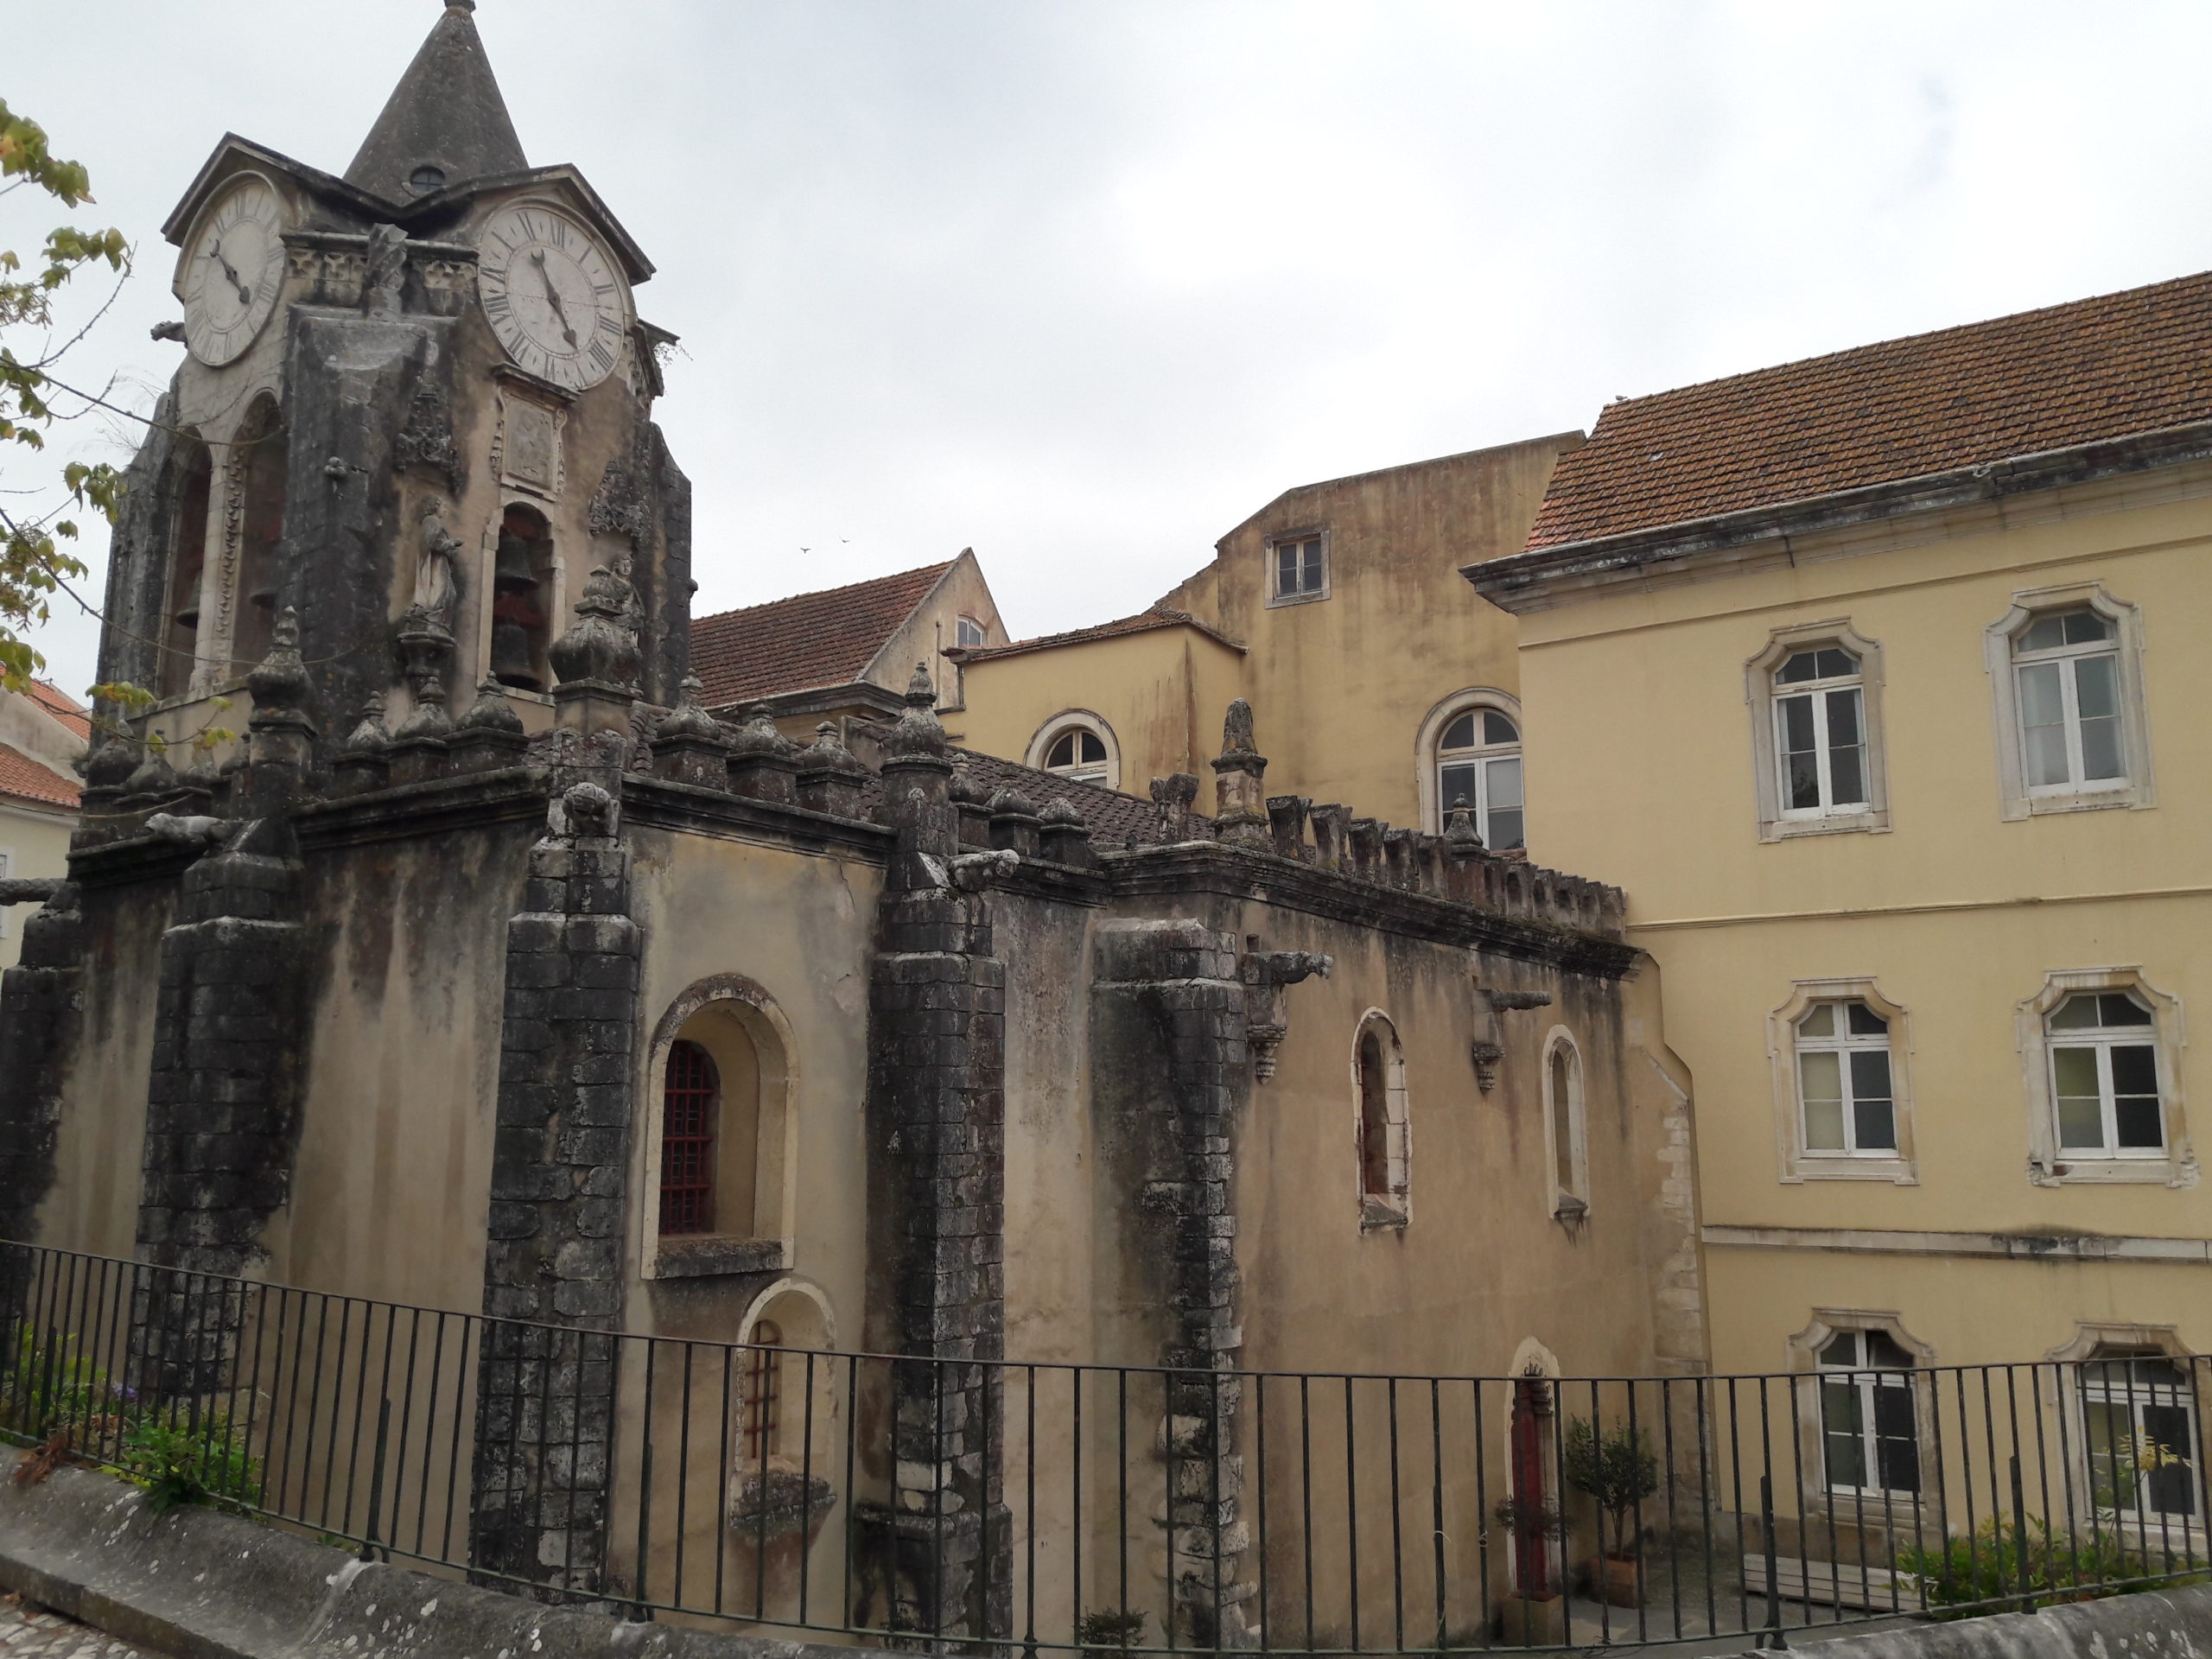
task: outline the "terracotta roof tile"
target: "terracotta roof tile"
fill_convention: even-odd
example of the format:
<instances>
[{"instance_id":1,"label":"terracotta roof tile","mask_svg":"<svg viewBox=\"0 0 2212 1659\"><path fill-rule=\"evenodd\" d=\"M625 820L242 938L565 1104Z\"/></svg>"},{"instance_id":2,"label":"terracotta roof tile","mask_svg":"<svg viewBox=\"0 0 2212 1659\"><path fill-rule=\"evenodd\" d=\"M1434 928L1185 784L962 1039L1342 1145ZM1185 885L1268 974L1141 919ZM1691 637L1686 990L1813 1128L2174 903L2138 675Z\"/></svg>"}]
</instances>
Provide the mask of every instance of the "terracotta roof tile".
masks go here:
<instances>
[{"instance_id":1,"label":"terracotta roof tile","mask_svg":"<svg viewBox=\"0 0 2212 1659\"><path fill-rule=\"evenodd\" d=\"M89 740L91 730L89 711L50 683L35 679L30 682L29 695L67 729L80 738Z\"/></svg>"},{"instance_id":2,"label":"terracotta roof tile","mask_svg":"<svg viewBox=\"0 0 2212 1659\"><path fill-rule=\"evenodd\" d=\"M696 619L691 623L691 670L703 683L706 707L721 708L779 694L853 683L950 567L948 562L876 579Z\"/></svg>"},{"instance_id":3,"label":"terracotta roof tile","mask_svg":"<svg viewBox=\"0 0 2212 1659\"><path fill-rule=\"evenodd\" d=\"M1605 408L1588 443L1560 459L1527 545L1532 550L1685 522L2212 419L2212 272L1882 343L1613 404Z\"/></svg>"},{"instance_id":4,"label":"terracotta roof tile","mask_svg":"<svg viewBox=\"0 0 2212 1659\"><path fill-rule=\"evenodd\" d=\"M1156 606L1137 614L1089 627L995 646L975 647L950 654L956 660L970 664L1025 652L1118 637L1178 626L1187 626L1242 653L1247 647L1184 612Z\"/></svg>"},{"instance_id":5,"label":"terracotta roof tile","mask_svg":"<svg viewBox=\"0 0 2212 1659\"><path fill-rule=\"evenodd\" d=\"M992 792L1011 786L1040 809L1064 796L1092 830L1096 846L1119 849L1132 839L1142 845L1159 840L1159 815L1153 802L1098 785L1075 780L954 745L951 756L980 786ZM873 772L861 791L864 812L880 820L883 787L880 772ZM878 743L889 734L889 727L871 721L869 728Z\"/></svg>"},{"instance_id":6,"label":"terracotta roof tile","mask_svg":"<svg viewBox=\"0 0 2212 1659\"><path fill-rule=\"evenodd\" d=\"M80 786L10 746L0 744L0 797L10 797L74 809L80 804Z\"/></svg>"}]
</instances>

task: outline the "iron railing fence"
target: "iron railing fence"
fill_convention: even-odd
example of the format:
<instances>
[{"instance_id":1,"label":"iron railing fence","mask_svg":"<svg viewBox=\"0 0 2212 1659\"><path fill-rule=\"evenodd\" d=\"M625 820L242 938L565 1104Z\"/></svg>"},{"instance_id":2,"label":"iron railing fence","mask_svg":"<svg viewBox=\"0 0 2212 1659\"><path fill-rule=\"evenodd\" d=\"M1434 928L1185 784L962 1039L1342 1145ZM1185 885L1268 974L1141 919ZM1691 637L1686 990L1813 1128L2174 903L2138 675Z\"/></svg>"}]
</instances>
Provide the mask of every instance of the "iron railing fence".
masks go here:
<instances>
[{"instance_id":1,"label":"iron railing fence","mask_svg":"<svg viewBox=\"0 0 2212 1659\"><path fill-rule=\"evenodd\" d=\"M20 1245L0 1245L0 1432L376 1554L549 1599L614 1604L637 1618L772 1626L905 1646L1370 1654L1756 1637L1869 1619L2012 1610L2179 1582L2206 1572L2212 1358L2135 1351L1982 1367L1918 1366L1890 1338L1839 1332L1785 1375L1551 1378L1225 1371L888 1357L534 1325Z\"/></svg>"}]
</instances>

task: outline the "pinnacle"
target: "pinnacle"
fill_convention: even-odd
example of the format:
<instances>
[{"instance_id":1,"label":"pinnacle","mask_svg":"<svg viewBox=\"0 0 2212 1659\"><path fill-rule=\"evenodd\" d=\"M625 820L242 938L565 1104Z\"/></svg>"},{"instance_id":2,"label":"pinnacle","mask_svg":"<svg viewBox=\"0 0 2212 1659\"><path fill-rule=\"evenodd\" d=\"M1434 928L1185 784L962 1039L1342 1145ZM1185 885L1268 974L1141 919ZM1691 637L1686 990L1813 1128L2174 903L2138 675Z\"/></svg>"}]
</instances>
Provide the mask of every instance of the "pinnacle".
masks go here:
<instances>
[{"instance_id":1,"label":"pinnacle","mask_svg":"<svg viewBox=\"0 0 2212 1659\"><path fill-rule=\"evenodd\" d=\"M450 0L396 87L346 174L346 181L398 206L468 180L523 170L527 162L474 22L469 0Z\"/></svg>"}]
</instances>

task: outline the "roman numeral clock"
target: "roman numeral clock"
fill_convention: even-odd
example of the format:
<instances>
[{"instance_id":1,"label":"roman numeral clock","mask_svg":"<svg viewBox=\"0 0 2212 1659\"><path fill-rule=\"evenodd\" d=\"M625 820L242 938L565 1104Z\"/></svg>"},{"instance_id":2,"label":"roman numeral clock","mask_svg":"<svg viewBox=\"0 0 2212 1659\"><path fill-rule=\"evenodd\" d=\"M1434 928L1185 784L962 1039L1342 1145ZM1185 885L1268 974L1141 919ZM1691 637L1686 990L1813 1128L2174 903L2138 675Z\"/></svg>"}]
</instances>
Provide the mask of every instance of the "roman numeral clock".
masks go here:
<instances>
[{"instance_id":1,"label":"roman numeral clock","mask_svg":"<svg viewBox=\"0 0 2212 1659\"><path fill-rule=\"evenodd\" d=\"M627 288L600 241L572 220L540 204L505 207L485 222L480 244L479 290L483 311L500 344L518 367L570 391L582 391L602 381L620 362L630 321Z\"/></svg>"}]
</instances>

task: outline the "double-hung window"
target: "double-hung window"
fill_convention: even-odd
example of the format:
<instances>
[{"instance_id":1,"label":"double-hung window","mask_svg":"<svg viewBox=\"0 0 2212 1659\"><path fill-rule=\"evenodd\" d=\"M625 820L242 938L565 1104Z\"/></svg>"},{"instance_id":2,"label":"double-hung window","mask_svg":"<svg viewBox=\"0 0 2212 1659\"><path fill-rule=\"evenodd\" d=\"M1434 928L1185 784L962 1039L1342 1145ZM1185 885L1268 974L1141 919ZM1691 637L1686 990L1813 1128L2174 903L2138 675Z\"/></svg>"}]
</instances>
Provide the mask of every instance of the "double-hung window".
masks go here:
<instances>
[{"instance_id":1,"label":"double-hung window","mask_svg":"<svg viewBox=\"0 0 2212 1659\"><path fill-rule=\"evenodd\" d=\"M1866 812L1869 807L1866 725L1859 662L1851 653L1832 644L1792 651L1774 671L1773 703L1780 802L1784 817L1814 817Z\"/></svg>"},{"instance_id":2,"label":"double-hung window","mask_svg":"<svg viewBox=\"0 0 2212 1659\"><path fill-rule=\"evenodd\" d=\"M1816 1369L1824 1480L1830 1493L1910 1496L1922 1489L1911 1355L1885 1331L1841 1331L1818 1351Z\"/></svg>"},{"instance_id":3,"label":"double-hung window","mask_svg":"<svg viewBox=\"0 0 2212 1659\"><path fill-rule=\"evenodd\" d=\"M2076 794L2096 790L2126 788L2128 783L2123 720L2118 631L2113 621L2087 607L2039 615L2013 638L2012 650L2023 779L2029 795Z\"/></svg>"},{"instance_id":4,"label":"double-hung window","mask_svg":"<svg viewBox=\"0 0 2212 1659\"><path fill-rule=\"evenodd\" d=\"M2162 1159L2167 1156L2154 1014L2126 990L2075 994L2050 1012L2046 1023L2058 1154L2063 1158Z\"/></svg>"},{"instance_id":5,"label":"double-hung window","mask_svg":"<svg viewBox=\"0 0 2212 1659\"><path fill-rule=\"evenodd\" d=\"M1898 1144L1889 1022L1863 1000L1816 1002L1796 1023L1796 1058L1805 1152L1808 1155L1897 1158Z\"/></svg>"},{"instance_id":6,"label":"double-hung window","mask_svg":"<svg viewBox=\"0 0 2212 1659\"><path fill-rule=\"evenodd\" d=\"M1454 809L1471 809L1484 845L1493 850L1516 849L1524 845L1522 741L1516 724L1509 715L1493 708L1469 709L1451 721L1438 743L1438 799L1445 823Z\"/></svg>"},{"instance_id":7,"label":"double-hung window","mask_svg":"<svg viewBox=\"0 0 2212 1659\"><path fill-rule=\"evenodd\" d=\"M2193 1521L2200 1516L2196 1465L2199 1446L2195 1393L2187 1363L2148 1350L2104 1346L2080 1367L2083 1429L2094 1502L2099 1510L2156 1528Z\"/></svg>"},{"instance_id":8,"label":"double-hung window","mask_svg":"<svg viewBox=\"0 0 2212 1659\"><path fill-rule=\"evenodd\" d=\"M1318 532L1284 537L1273 543L1272 600L1278 603L1322 598L1328 591L1325 537Z\"/></svg>"}]
</instances>

